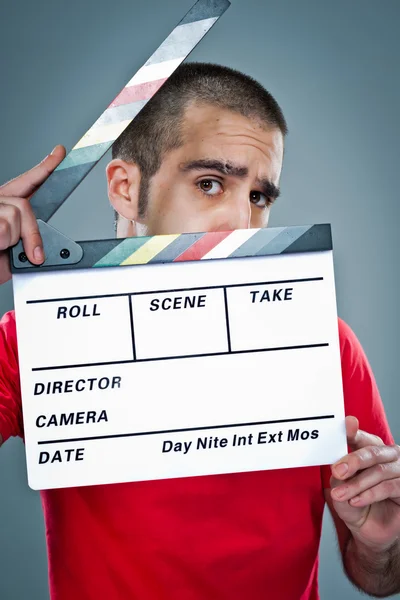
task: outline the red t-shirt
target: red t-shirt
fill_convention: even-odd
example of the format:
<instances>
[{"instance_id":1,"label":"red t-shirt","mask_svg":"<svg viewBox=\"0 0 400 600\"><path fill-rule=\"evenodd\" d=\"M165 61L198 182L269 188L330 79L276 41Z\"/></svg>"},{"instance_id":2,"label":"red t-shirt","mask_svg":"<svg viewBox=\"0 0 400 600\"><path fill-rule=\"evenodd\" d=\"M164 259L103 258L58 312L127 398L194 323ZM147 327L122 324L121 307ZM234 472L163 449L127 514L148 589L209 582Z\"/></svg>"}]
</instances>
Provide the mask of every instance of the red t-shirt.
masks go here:
<instances>
[{"instance_id":1,"label":"red t-shirt","mask_svg":"<svg viewBox=\"0 0 400 600\"><path fill-rule=\"evenodd\" d=\"M102 597L117 600L264 600L268 598L283 600L316 600L318 596L318 553L324 504L323 487L329 487L330 467L313 467L273 471L267 471L53 490L41 492L45 517L49 564L51 600L97 600ZM388 444L393 442L373 375L358 340L346 324L339 320L340 345L346 413L357 416L362 429L378 435ZM11 436L23 436L23 429L14 313L7 313L0 322L0 432L4 440Z\"/></svg>"}]
</instances>

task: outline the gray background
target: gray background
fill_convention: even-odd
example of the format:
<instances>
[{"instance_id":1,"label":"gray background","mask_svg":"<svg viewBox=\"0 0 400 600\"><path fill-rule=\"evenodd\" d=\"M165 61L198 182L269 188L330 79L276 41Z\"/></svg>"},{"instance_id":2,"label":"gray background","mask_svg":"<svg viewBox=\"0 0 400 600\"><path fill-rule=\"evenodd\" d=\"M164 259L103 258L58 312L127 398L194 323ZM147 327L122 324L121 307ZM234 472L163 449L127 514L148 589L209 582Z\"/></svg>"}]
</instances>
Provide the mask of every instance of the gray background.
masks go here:
<instances>
[{"instance_id":1,"label":"gray background","mask_svg":"<svg viewBox=\"0 0 400 600\"><path fill-rule=\"evenodd\" d=\"M338 304L339 314L352 326L364 346L376 376L395 438L400 441L400 414L397 410L397 342L400 332L397 305L399 291L397 226L399 222L398 155L400 90L398 70L400 47L398 32L400 5L399 0L336 0L330 3L319 0L233 0L231 8L191 56L191 60L213 61L238 68L260 80L279 99L291 127L282 182L282 197L274 208L271 225L331 222L333 227ZM15 0L2 7L0 23L0 120L1 142L0 181L5 181L40 161L58 142L70 149L191 6L191 0L72 0L67 4L58 0ZM45 600L48 596L45 546L40 496L27 488L23 443L12 439L0 451L0 597L5 600ZM104 159L52 220L53 225L77 240L113 236L112 215L105 192ZM326 519L322 541L320 579L322 599L361 597L342 576L331 523ZM12 307L12 287L8 284L0 291L0 315Z\"/></svg>"}]
</instances>

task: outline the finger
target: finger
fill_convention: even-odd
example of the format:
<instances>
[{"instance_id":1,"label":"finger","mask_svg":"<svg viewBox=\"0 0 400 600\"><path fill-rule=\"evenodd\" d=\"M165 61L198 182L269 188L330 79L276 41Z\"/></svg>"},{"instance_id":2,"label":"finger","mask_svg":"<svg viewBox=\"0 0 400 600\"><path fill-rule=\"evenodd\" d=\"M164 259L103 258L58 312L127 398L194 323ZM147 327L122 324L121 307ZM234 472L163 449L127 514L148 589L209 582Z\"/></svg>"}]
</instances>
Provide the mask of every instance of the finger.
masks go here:
<instances>
[{"instance_id":1,"label":"finger","mask_svg":"<svg viewBox=\"0 0 400 600\"><path fill-rule=\"evenodd\" d=\"M359 508L389 499L392 499L396 504L400 504L400 478L386 480L367 490L366 490L359 495L351 499L349 503L352 506Z\"/></svg>"},{"instance_id":2,"label":"finger","mask_svg":"<svg viewBox=\"0 0 400 600\"><path fill-rule=\"evenodd\" d=\"M373 445L362 448L351 453L343 458L332 466L332 474L338 479L349 479L359 471L369 468L380 463L387 463L397 461L400 457L400 447L396 445L389 446L383 445Z\"/></svg>"},{"instance_id":3,"label":"finger","mask_svg":"<svg viewBox=\"0 0 400 600\"><path fill-rule=\"evenodd\" d=\"M0 187L0 196L4 195L18 197L27 197L31 195L48 177L60 163L64 158L66 154L65 148L59 144L53 150L43 161L28 171Z\"/></svg>"},{"instance_id":4,"label":"finger","mask_svg":"<svg viewBox=\"0 0 400 600\"><path fill-rule=\"evenodd\" d=\"M42 239L39 231L38 224L28 200L21 214L21 234L24 250L30 262L37 264L42 264L45 259Z\"/></svg>"},{"instance_id":5,"label":"finger","mask_svg":"<svg viewBox=\"0 0 400 600\"><path fill-rule=\"evenodd\" d=\"M11 279L11 274L9 262L9 257L7 252L1 251L0 252L0 285Z\"/></svg>"},{"instance_id":6,"label":"finger","mask_svg":"<svg viewBox=\"0 0 400 600\"><path fill-rule=\"evenodd\" d=\"M360 429L359 428L358 420L355 417L349 416L346 419L346 424L347 442L350 447L354 450L361 448L368 445L379 445L383 444L382 439L375 435L366 432Z\"/></svg>"},{"instance_id":7,"label":"finger","mask_svg":"<svg viewBox=\"0 0 400 600\"><path fill-rule=\"evenodd\" d=\"M338 480L333 481L332 496L335 500L341 501L348 501L369 489L374 487L383 481L400 477L400 461L396 460L395 462L381 463L373 466L355 476L345 483Z\"/></svg>"},{"instance_id":8,"label":"finger","mask_svg":"<svg viewBox=\"0 0 400 600\"><path fill-rule=\"evenodd\" d=\"M359 428L359 422L357 418L353 416L348 416L345 418L345 422L347 438L353 438L356 434Z\"/></svg>"},{"instance_id":9,"label":"finger","mask_svg":"<svg viewBox=\"0 0 400 600\"><path fill-rule=\"evenodd\" d=\"M17 243L20 238L20 211L16 206L0 202L0 250L4 250Z\"/></svg>"},{"instance_id":10,"label":"finger","mask_svg":"<svg viewBox=\"0 0 400 600\"><path fill-rule=\"evenodd\" d=\"M2 250L6 249L10 246L11 234L11 228L10 224L7 219L3 218L0 218L0 249Z\"/></svg>"},{"instance_id":11,"label":"finger","mask_svg":"<svg viewBox=\"0 0 400 600\"><path fill-rule=\"evenodd\" d=\"M1 206L6 206L18 210L20 224L19 222L18 233L16 241L11 239L11 229L9 223L9 233L8 244L2 248L10 247L13 243L17 243L20 238L22 239L24 250L30 262L37 264L43 263L44 257L43 245L36 219L29 201L24 198L17 198L7 197Z\"/></svg>"}]
</instances>

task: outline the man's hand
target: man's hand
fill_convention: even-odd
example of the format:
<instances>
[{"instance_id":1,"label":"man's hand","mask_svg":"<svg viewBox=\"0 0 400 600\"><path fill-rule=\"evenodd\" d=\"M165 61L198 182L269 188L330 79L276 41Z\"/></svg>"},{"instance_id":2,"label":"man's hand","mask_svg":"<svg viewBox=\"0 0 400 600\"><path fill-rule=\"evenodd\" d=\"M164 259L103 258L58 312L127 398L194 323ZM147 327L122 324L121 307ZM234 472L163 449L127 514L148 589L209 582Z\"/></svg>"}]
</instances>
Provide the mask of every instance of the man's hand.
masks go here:
<instances>
[{"instance_id":1,"label":"man's hand","mask_svg":"<svg viewBox=\"0 0 400 600\"><path fill-rule=\"evenodd\" d=\"M387 446L378 437L360 430L358 420L354 417L346 417L347 443L353 451L332 466L331 491L332 506L339 517L351 532L355 540L376 551L384 551L400 540L400 446Z\"/></svg>"},{"instance_id":2,"label":"man's hand","mask_svg":"<svg viewBox=\"0 0 400 600\"><path fill-rule=\"evenodd\" d=\"M10 279L11 275L7 250L22 238L25 253L31 262L39 265L45 260L42 241L35 216L30 205L29 199L36 190L49 176L65 157L66 152L64 146L56 146L52 152L38 165L0 187L0 284Z\"/></svg>"}]
</instances>

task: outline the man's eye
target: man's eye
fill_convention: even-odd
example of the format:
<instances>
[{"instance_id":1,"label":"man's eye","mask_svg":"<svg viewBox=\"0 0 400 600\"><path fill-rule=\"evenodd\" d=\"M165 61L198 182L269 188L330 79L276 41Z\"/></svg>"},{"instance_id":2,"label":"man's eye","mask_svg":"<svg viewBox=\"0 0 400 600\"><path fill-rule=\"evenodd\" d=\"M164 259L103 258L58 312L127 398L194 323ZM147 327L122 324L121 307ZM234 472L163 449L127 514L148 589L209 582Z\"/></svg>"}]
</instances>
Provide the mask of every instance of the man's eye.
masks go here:
<instances>
[{"instance_id":1,"label":"man's eye","mask_svg":"<svg viewBox=\"0 0 400 600\"><path fill-rule=\"evenodd\" d=\"M201 191L207 195L211 196L219 194L222 191L222 187L221 183L216 180L209 179L205 179L200 181L197 185Z\"/></svg>"},{"instance_id":2,"label":"man's eye","mask_svg":"<svg viewBox=\"0 0 400 600\"><path fill-rule=\"evenodd\" d=\"M266 207L270 203L269 198L260 192L256 191L251 191L250 194L250 201L258 207L262 208Z\"/></svg>"}]
</instances>

